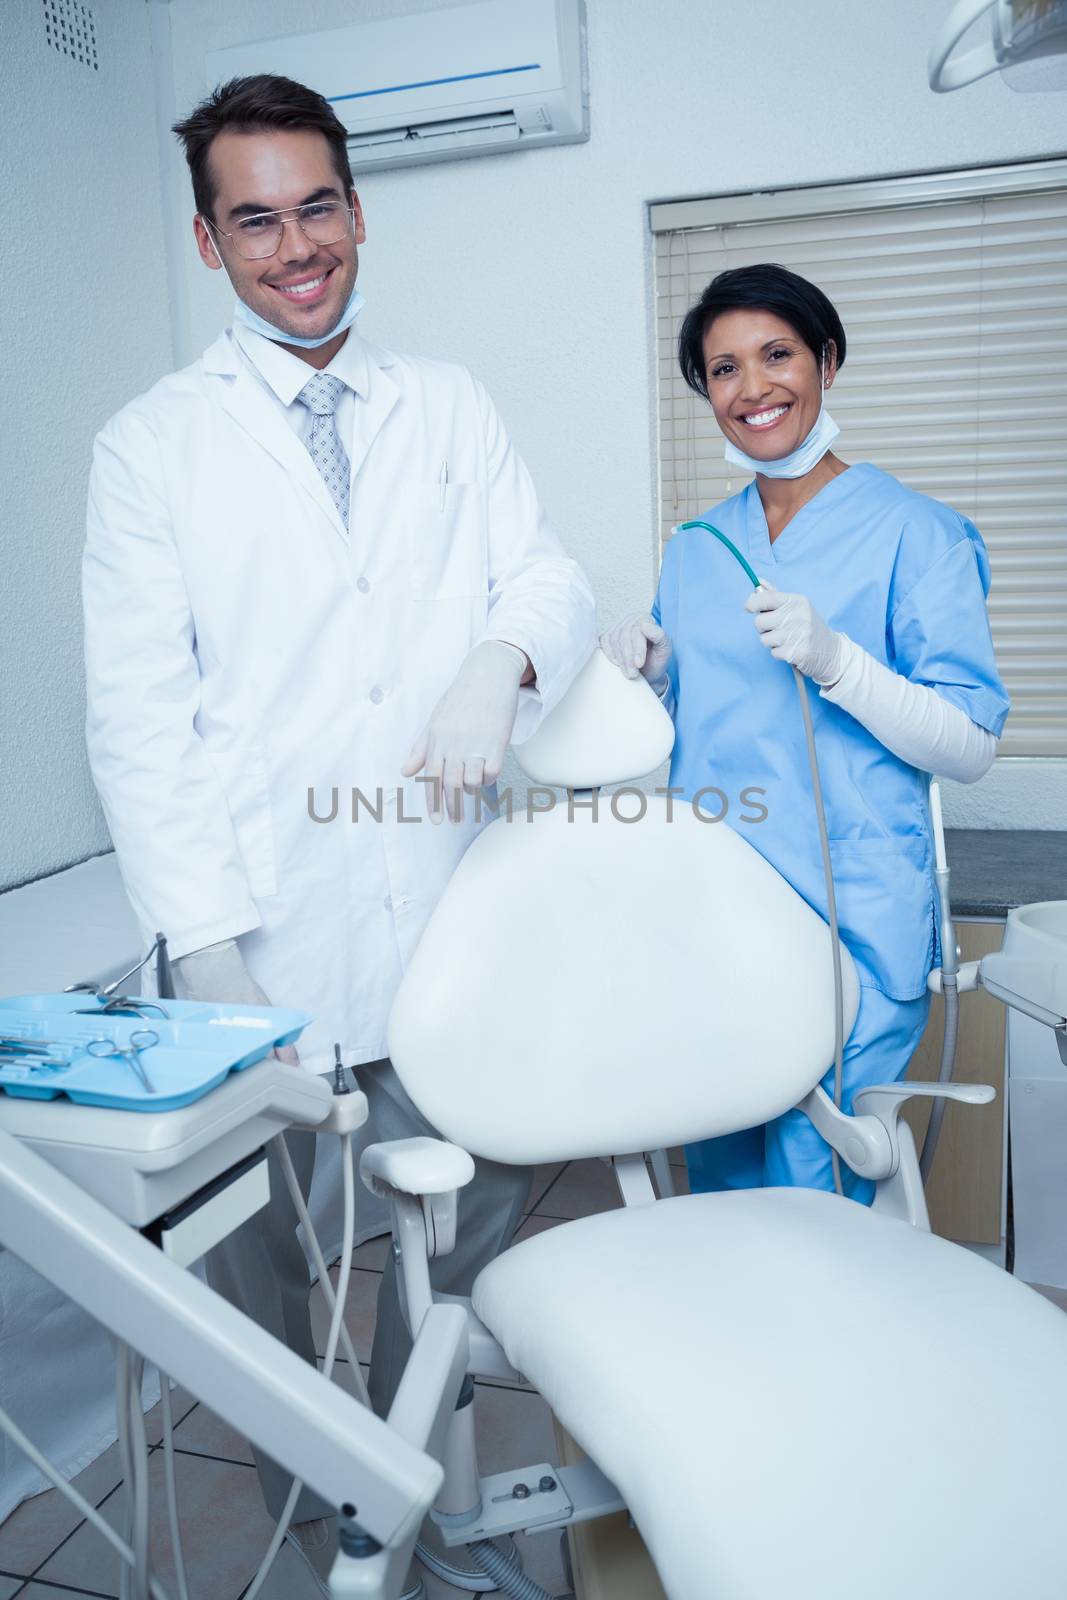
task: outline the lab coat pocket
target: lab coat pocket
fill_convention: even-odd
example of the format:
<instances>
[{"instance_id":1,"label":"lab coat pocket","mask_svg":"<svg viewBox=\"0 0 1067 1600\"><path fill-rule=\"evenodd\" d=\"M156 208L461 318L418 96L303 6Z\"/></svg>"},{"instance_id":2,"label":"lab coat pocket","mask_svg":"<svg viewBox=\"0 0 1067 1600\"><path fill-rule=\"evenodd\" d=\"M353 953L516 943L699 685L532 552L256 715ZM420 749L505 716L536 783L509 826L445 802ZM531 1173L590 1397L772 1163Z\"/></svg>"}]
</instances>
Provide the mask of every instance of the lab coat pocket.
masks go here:
<instances>
[{"instance_id":1,"label":"lab coat pocket","mask_svg":"<svg viewBox=\"0 0 1067 1600\"><path fill-rule=\"evenodd\" d=\"M485 507L481 486L476 483L422 484L416 494L407 522L408 577L415 598L426 600L473 596L487 593L487 557L484 531Z\"/></svg>"},{"instance_id":2,"label":"lab coat pocket","mask_svg":"<svg viewBox=\"0 0 1067 1600\"><path fill-rule=\"evenodd\" d=\"M830 846L841 936L861 969L859 978L897 1000L915 999L925 993L927 976L933 964L932 884L928 840L922 834L891 837L862 837L830 840Z\"/></svg>"},{"instance_id":3,"label":"lab coat pocket","mask_svg":"<svg viewBox=\"0 0 1067 1600\"><path fill-rule=\"evenodd\" d=\"M263 751L257 747L243 747L223 752L213 751L210 755L225 795L250 893L255 900L275 895L277 887L273 829L267 768Z\"/></svg>"}]
</instances>

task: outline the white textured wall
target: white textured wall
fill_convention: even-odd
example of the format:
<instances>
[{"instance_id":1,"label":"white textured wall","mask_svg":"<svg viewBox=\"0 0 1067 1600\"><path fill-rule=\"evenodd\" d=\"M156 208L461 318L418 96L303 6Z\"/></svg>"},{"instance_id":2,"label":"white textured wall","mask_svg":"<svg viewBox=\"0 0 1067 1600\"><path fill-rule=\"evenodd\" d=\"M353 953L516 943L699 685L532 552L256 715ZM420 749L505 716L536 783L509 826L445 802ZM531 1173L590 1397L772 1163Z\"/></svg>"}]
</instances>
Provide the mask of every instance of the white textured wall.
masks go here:
<instances>
[{"instance_id":1,"label":"white textured wall","mask_svg":"<svg viewBox=\"0 0 1067 1600\"><path fill-rule=\"evenodd\" d=\"M398 348L464 361L489 384L573 553L586 564L606 622L650 600L655 578L655 476L649 200L844 180L1037 157L1063 151L1067 94L1016 96L998 78L946 97L933 96L925 82L925 52L949 0L898 0L875 7L846 0L764 0L759 7L709 0L588 0L592 140L584 145L364 176L359 185L369 227L360 280L369 303L361 324L370 336ZM183 111L204 92L204 52L235 43L430 7L427 0L229 0L172 0L176 100ZM983 786L948 796L949 819L971 826L1064 826L1067 822L1067 763L1002 762ZM201 266L186 243L194 347L206 345L228 313L228 289Z\"/></svg>"},{"instance_id":2,"label":"white textured wall","mask_svg":"<svg viewBox=\"0 0 1067 1600\"><path fill-rule=\"evenodd\" d=\"M0 13L0 190L3 200L0 342L4 367L0 419L3 462L0 531L4 600L0 648L0 889L35 878L110 848L85 759L79 575L91 438L110 414L173 364L164 276L159 176L145 0L90 0L98 46L98 72L54 51L46 41L42 0L1 0Z\"/></svg>"},{"instance_id":3,"label":"white textured wall","mask_svg":"<svg viewBox=\"0 0 1067 1600\"><path fill-rule=\"evenodd\" d=\"M939 0L901 0L878 9L832 0L813 6L766 0L759 10L705 0L588 0L593 139L588 145L383 174L360 183L371 233L362 257L368 333L397 347L464 360L489 382L570 546L590 571L606 622L649 599L655 576L655 460L648 200L1037 157L1062 151L1067 95L1017 96L995 79L943 99L927 91L923 66L928 37L947 7ZM0 181L9 211L2 244L5 283L0 330L8 379L1 398L4 482L0 527L6 606L0 645L0 890L108 848L84 758L78 574L90 439L109 414L174 364L168 307L177 304L178 360L207 344L229 311L226 288L194 258L185 216L176 290L168 292L148 8L141 0L92 0L101 69L94 73L47 46L42 0L5 0L0 10ZM422 0L173 0L174 114L202 95L207 48L426 6ZM970 825L1062 827L1067 819L1067 763L1001 762L982 786L949 796L949 819ZM175 148L170 171L188 197L187 181Z\"/></svg>"}]
</instances>

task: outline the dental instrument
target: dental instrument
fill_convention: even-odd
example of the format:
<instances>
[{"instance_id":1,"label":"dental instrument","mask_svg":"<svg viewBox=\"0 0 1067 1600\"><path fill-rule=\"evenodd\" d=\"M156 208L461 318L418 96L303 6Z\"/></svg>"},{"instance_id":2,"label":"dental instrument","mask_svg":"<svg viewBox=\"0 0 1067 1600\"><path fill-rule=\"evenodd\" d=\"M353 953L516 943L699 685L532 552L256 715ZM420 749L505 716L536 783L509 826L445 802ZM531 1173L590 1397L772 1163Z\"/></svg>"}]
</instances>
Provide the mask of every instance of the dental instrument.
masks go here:
<instances>
[{"instance_id":1,"label":"dental instrument","mask_svg":"<svg viewBox=\"0 0 1067 1600\"><path fill-rule=\"evenodd\" d=\"M87 993L105 1001L102 1010L149 1006L153 1003L147 998L127 996L118 992L122 984L146 967L154 956L156 963L155 975L157 994L163 998L173 998L175 994L172 971L167 949L167 939L163 933L157 932L154 941L145 955L135 964L104 987L93 981L83 981L68 986L63 993ZM157 1010L166 1015L163 1006L155 1006Z\"/></svg>"},{"instance_id":2,"label":"dental instrument","mask_svg":"<svg viewBox=\"0 0 1067 1600\"><path fill-rule=\"evenodd\" d=\"M140 1060L141 1053L159 1043L159 1034L153 1029L139 1029L130 1034L126 1048L122 1048L111 1039L93 1039L85 1047L86 1053L95 1058L117 1057L126 1061L147 1093L155 1094L156 1090Z\"/></svg>"},{"instance_id":3,"label":"dental instrument","mask_svg":"<svg viewBox=\"0 0 1067 1600\"><path fill-rule=\"evenodd\" d=\"M155 1014L167 1018L170 1014L164 1005L147 997L134 997L117 994L110 997L100 1007L90 1007L80 1008L73 1014L98 1016L111 1015L130 1015L143 1017L147 1014Z\"/></svg>"},{"instance_id":4,"label":"dental instrument","mask_svg":"<svg viewBox=\"0 0 1067 1600\"><path fill-rule=\"evenodd\" d=\"M834 984L834 1082L833 1103L836 1110L841 1111L843 1091L843 1057L845 1038L843 1020L844 1002L837 906L824 803L810 703L803 674L796 666L791 666L802 716L819 840L828 911ZM730 553L741 566L757 590L761 587L760 579L735 544L717 528L702 519L695 519L681 524L678 531L699 527L713 535ZM831 1157L834 1187L839 1196L844 1192L838 1151L831 1146Z\"/></svg>"}]
</instances>

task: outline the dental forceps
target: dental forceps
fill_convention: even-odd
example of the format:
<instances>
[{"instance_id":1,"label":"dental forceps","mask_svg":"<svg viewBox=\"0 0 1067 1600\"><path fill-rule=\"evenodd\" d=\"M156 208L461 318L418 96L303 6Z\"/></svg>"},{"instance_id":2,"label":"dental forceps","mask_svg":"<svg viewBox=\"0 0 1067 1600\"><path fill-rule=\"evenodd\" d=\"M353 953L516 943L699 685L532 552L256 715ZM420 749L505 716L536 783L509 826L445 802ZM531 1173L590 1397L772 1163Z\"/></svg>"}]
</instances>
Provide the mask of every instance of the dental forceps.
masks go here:
<instances>
[{"instance_id":1,"label":"dental forceps","mask_svg":"<svg viewBox=\"0 0 1067 1600\"><path fill-rule=\"evenodd\" d=\"M23 1067L33 1072L62 1072L68 1070L70 1063L69 1058L58 1054L51 1054L53 1050L70 1052L72 1047L64 1041L50 1040L32 1040L6 1036L0 1038L0 1065Z\"/></svg>"},{"instance_id":2,"label":"dental forceps","mask_svg":"<svg viewBox=\"0 0 1067 1600\"><path fill-rule=\"evenodd\" d=\"M165 1018L169 1020L169 1013L163 1005L157 1001L142 997L133 997L117 994L107 999L103 1006L88 1008L79 1008L72 1014L94 1016L132 1014L143 1017L148 1012L157 1012ZM106 991L96 989L88 985L81 985L76 988L88 988L102 999Z\"/></svg>"},{"instance_id":3,"label":"dental forceps","mask_svg":"<svg viewBox=\"0 0 1067 1600\"><path fill-rule=\"evenodd\" d=\"M140 1059L141 1052L159 1043L159 1036L155 1029L135 1029L130 1035L127 1047L123 1048L111 1039L95 1039L88 1042L85 1047L86 1053L95 1058L119 1057L125 1060L131 1068L147 1093L154 1095L157 1091L148 1076Z\"/></svg>"},{"instance_id":4,"label":"dental forceps","mask_svg":"<svg viewBox=\"0 0 1067 1600\"><path fill-rule=\"evenodd\" d=\"M173 997L173 981L166 949L166 937L160 932L146 954L137 963L106 986L101 986L92 980L67 986L63 993L89 993L105 1003L98 1008L88 1008L77 1013L99 1015L104 1013L131 1012L142 1016L146 1010L158 1012L165 1018L170 1017L166 1008L157 1001L143 997L135 998L119 993L120 986L145 967L154 955L157 960L157 979L161 992Z\"/></svg>"},{"instance_id":5,"label":"dental forceps","mask_svg":"<svg viewBox=\"0 0 1067 1600\"><path fill-rule=\"evenodd\" d=\"M15 1054L47 1055L50 1049L71 1048L69 1041L11 1036L0 1036L0 1053Z\"/></svg>"}]
</instances>

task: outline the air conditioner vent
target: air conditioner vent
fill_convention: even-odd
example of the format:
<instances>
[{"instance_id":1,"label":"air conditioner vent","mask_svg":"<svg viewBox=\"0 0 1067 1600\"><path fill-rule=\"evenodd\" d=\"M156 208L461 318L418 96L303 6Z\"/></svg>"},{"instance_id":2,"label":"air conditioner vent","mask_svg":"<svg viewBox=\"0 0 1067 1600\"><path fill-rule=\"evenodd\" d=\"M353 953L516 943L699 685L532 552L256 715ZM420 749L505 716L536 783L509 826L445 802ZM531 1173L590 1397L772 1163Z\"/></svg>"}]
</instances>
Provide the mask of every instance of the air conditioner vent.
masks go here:
<instances>
[{"instance_id":1,"label":"air conditioner vent","mask_svg":"<svg viewBox=\"0 0 1067 1600\"><path fill-rule=\"evenodd\" d=\"M90 8L79 0L42 0L46 40L50 46L73 61L95 71L99 70L98 52L93 13Z\"/></svg>"},{"instance_id":2,"label":"air conditioner vent","mask_svg":"<svg viewBox=\"0 0 1067 1600\"><path fill-rule=\"evenodd\" d=\"M472 0L311 33L230 46L207 56L207 76L210 87L248 73L279 72L311 86L330 102L344 126L353 173L499 153L530 152L553 145L584 142L589 136L584 0Z\"/></svg>"}]
</instances>

